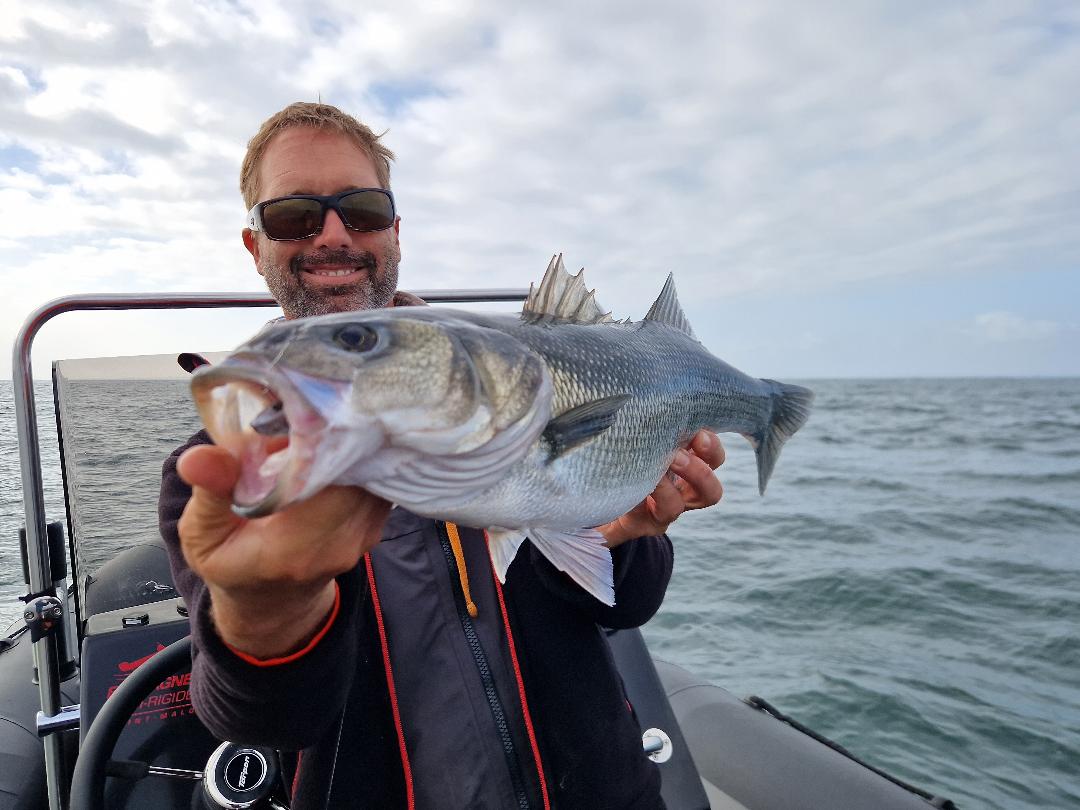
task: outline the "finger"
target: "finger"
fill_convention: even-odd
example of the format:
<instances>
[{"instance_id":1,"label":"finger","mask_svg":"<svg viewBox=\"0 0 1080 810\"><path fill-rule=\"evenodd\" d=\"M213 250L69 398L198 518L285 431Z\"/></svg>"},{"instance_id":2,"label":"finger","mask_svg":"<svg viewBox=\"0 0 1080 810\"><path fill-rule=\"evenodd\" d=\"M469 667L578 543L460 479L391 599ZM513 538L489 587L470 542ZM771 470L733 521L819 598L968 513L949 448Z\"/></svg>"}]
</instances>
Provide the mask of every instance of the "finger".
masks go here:
<instances>
[{"instance_id":1,"label":"finger","mask_svg":"<svg viewBox=\"0 0 1080 810\"><path fill-rule=\"evenodd\" d=\"M177 472L183 480L192 486L192 494L179 520L178 529L183 554L194 570L201 571L204 563L238 528L244 521L232 511L232 491L240 474L240 464L226 449L211 445L200 445L185 451L177 461Z\"/></svg>"},{"instance_id":2,"label":"finger","mask_svg":"<svg viewBox=\"0 0 1080 810\"><path fill-rule=\"evenodd\" d=\"M723 487L712 467L703 460L695 456L690 456L688 462L680 469L678 474L684 483L680 490L684 499L685 509L696 509L708 507L716 503L723 497Z\"/></svg>"},{"instance_id":3,"label":"finger","mask_svg":"<svg viewBox=\"0 0 1080 810\"><path fill-rule=\"evenodd\" d=\"M653 518L661 527L665 527L681 515L685 509L684 499L682 495L671 481L665 478L658 485L651 495L648 504Z\"/></svg>"},{"instance_id":4,"label":"finger","mask_svg":"<svg viewBox=\"0 0 1080 810\"><path fill-rule=\"evenodd\" d=\"M199 572L204 561L233 534L244 520L231 510L231 497L200 486L194 486L189 500L179 520L178 529L182 551L192 568Z\"/></svg>"},{"instance_id":5,"label":"finger","mask_svg":"<svg viewBox=\"0 0 1080 810\"><path fill-rule=\"evenodd\" d=\"M177 472L184 481L193 487L205 489L220 497L230 497L240 474L240 465L236 458L224 448L211 445L201 445L187 449L177 460Z\"/></svg>"},{"instance_id":6,"label":"finger","mask_svg":"<svg viewBox=\"0 0 1080 810\"><path fill-rule=\"evenodd\" d=\"M701 459L714 470L726 461L726 454L722 444L716 434L708 430L701 430L694 437L691 443L690 448L697 457Z\"/></svg>"}]
</instances>

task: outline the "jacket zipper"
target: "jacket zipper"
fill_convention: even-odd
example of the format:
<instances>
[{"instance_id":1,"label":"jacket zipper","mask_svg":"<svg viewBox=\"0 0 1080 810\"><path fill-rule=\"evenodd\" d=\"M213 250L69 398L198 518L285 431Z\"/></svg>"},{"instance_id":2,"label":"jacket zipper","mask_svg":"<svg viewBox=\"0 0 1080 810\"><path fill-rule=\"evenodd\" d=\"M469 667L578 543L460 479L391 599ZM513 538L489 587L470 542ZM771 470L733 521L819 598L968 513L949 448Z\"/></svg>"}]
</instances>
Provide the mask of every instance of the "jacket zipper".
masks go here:
<instances>
[{"instance_id":1,"label":"jacket zipper","mask_svg":"<svg viewBox=\"0 0 1080 810\"><path fill-rule=\"evenodd\" d=\"M519 761L504 710L499 699L488 661L468 610L460 583L457 566L445 524L439 520L437 527L439 539L449 571L452 589L459 618L465 637L476 664L487 701L497 728L516 797L519 810L529 810L530 806Z\"/></svg>"}]
</instances>

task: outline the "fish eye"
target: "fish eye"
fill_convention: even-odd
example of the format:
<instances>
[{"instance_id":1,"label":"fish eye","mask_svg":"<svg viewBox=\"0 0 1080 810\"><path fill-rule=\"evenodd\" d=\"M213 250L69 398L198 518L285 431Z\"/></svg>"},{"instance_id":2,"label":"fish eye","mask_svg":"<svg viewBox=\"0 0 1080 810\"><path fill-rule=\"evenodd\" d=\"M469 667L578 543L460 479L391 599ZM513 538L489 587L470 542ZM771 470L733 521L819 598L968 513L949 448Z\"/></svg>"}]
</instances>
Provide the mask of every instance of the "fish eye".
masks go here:
<instances>
[{"instance_id":1,"label":"fish eye","mask_svg":"<svg viewBox=\"0 0 1080 810\"><path fill-rule=\"evenodd\" d=\"M334 341L339 347L352 352L364 352L369 351L377 345L378 341L377 333L368 327L356 324L348 324L338 329L334 336Z\"/></svg>"}]
</instances>

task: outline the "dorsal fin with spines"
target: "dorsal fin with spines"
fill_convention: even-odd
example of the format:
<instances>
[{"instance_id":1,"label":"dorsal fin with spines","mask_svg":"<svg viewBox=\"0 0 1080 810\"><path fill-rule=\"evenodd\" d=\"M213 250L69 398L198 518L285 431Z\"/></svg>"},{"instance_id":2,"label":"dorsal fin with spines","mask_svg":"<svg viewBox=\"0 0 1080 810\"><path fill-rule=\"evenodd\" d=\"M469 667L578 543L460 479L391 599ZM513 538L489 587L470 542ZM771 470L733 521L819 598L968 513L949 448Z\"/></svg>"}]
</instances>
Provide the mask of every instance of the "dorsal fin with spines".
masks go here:
<instances>
[{"instance_id":1,"label":"dorsal fin with spines","mask_svg":"<svg viewBox=\"0 0 1080 810\"><path fill-rule=\"evenodd\" d=\"M529 322L555 321L585 324L613 323L610 312L604 312L596 301L595 290L587 290L584 279L584 267L573 277L566 270L560 253L552 258L539 285L530 285L530 290L522 312L522 319Z\"/></svg>"},{"instance_id":2,"label":"dorsal fin with spines","mask_svg":"<svg viewBox=\"0 0 1080 810\"><path fill-rule=\"evenodd\" d=\"M673 272L669 274L660 294L643 320L660 322L675 328L683 332L696 340L694 333L678 300L673 279Z\"/></svg>"}]
</instances>

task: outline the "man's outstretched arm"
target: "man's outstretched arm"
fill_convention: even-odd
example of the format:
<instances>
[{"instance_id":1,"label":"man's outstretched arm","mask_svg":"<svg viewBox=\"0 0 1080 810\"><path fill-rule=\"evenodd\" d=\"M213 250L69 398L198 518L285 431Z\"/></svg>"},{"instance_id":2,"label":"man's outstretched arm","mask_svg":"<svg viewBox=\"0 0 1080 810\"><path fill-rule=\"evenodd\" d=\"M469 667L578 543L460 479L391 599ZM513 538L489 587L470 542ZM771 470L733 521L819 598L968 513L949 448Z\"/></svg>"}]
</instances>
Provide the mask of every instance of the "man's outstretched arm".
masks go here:
<instances>
[{"instance_id":1,"label":"man's outstretched arm","mask_svg":"<svg viewBox=\"0 0 1080 810\"><path fill-rule=\"evenodd\" d=\"M193 645L192 696L199 716L215 735L294 750L314 743L339 713L355 671L360 600L367 583L354 561L379 537L385 508L377 498L366 506L371 525L357 527L354 514L344 515L336 510L365 512L348 494L332 493L326 498L329 515L311 518L296 512L276 521L245 521L232 515L228 495L233 485L231 456L211 445L182 448L165 461L159 510L161 531L169 551L175 583L189 606ZM193 443L208 442L203 433ZM312 560L311 546L319 550Z\"/></svg>"}]
</instances>

